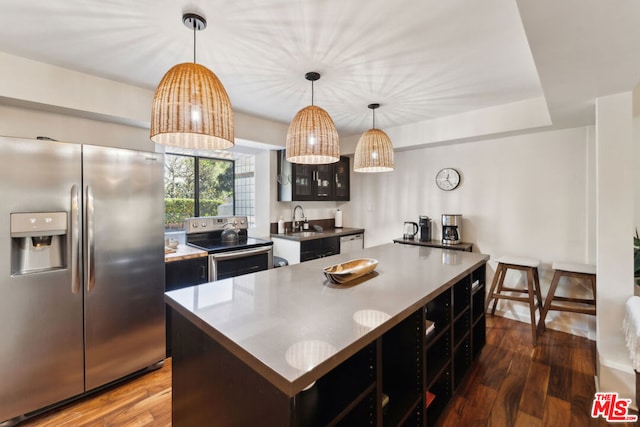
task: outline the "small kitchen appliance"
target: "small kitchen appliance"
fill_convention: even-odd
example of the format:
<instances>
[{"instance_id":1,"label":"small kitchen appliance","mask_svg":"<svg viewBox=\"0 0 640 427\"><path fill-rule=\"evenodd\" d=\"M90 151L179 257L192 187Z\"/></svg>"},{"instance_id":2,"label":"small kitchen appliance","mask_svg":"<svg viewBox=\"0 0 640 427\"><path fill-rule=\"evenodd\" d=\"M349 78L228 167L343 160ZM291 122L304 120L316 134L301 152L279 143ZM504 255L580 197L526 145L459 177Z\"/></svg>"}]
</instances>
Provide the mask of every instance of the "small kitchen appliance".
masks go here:
<instances>
[{"instance_id":1,"label":"small kitchen appliance","mask_svg":"<svg viewBox=\"0 0 640 427\"><path fill-rule=\"evenodd\" d=\"M419 224L420 230L419 241L425 242L431 240L431 220L428 216L422 215L419 218Z\"/></svg>"},{"instance_id":2,"label":"small kitchen appliance","mask_svg":"<svg viewBox=\"0 0 640 427\"><path fill-rule=\"evenodd\" d=\"M403 239L407 240L411 240L414 239L417 233L419 228L417 223L413 222L404 222L403 229Z\"/></svg>"},{"instance_id":3,"label":"small kitchen appliance","mask_svg":"<svg viewBox=\"0 0 640 427\"><path fill-rule=\"evenodd\" d=\"M458 244L462 242L461 233L462 215L458 214L442 214L442 244Z\"/></svg>"}]
</instances>

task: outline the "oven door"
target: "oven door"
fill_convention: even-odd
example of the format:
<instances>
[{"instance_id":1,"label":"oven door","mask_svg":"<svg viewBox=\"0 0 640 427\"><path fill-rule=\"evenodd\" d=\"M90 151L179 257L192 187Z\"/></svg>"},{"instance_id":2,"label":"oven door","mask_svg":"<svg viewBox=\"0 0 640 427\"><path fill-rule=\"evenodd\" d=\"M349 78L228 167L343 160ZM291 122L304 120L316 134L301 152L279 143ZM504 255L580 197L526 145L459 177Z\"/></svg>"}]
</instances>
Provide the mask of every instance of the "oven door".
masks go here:
<instances>
[{"instance_id":1,"label":"oven door","mask_svg":"<svg viewBox=\"0 0 640 427\"><path fill-rule=\"evenodd\" d=\"M213 253L209 255L209 281L213 281L256 272L272 268L273 264L272 246L261 247L220 253Z\"/></svg>"}]
</instances>

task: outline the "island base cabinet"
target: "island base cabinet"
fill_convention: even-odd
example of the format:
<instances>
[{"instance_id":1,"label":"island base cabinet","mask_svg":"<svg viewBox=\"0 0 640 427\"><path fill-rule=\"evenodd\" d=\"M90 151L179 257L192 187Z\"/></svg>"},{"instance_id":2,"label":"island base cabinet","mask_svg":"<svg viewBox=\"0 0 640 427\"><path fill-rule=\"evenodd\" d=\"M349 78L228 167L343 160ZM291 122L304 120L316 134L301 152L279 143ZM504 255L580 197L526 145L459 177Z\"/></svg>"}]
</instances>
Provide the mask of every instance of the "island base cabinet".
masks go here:
<instances>
[{"instance_id":1,"label":"island base cabinet","mask_svg":"<svg viewBox=\"0 0 640 427\"><path fill-rule=\"evenodd\" d=\"M173 321L172 336L174 347L172 366L172 423L173 427L190 426L290 426L294 427L335 426L367 426L376 425L378 396L376 382L379 346L377 341L367 346L322 377L309 390L303 391L292 397L288 396L177 312L172 310Z\"/></svg>"},{"instance_id":2,"label":"island base cabinet","mask_svg":"<svg viewBox=\"0 0 640 427\"><path fill-rule=\"evenodd\" d=\"M421 425L423 377L423 354L422 347L425 319L423 310L418 310L383 335L381 339L382 345L382 391L386 404L383 409L383 426L397 427L407 425Z\"/></svg>"},{"instance_id":3,"label":"island base cabinet","mask_svg":"<svg viewBox=\"0 0 640 427\"><path fill-rule=\"evenodd\" d=\"M378 334L356 352L337 362L333 368L318 378L310 389L290 396L277 387L266 377L259 373L178 311L172 308L173 372L172 413L173 426L276 426L280 427L367 426L386 427L433 426L471 369L472 364L486 343L484 300L486 268L484 264L471 273L462 277L420 305L382 334Z\"/></svg>"},{"instance_id":4,"label":"island base cabinet","mask_svg":"<svg viewBox=\"0 0 640 427\"><path fill-rule=\"evenodd\" d=\"M451 373L450 369L447 369L439 376L437 381L430 387L428 391L431 395L428 406L426 410L427 426L434 426L454 393L451 386Z\"/></svg>"},{"instance_id":5,"label":"island base cabinet","mask_svg":"<svg viewBox=\"0 0 640 427\"><path fill-rule=\"evenodd\" d=\"M377 384L376 380L378 360L378 341L368 345L322 377L308 390L302 391L293 397L293 425L304 427L341 426L367 426L376 425L377 411Z\"/></svg>"},{"instance_id":6,"label":"island base cabinet","mask_svg":"<svg viewBox=\"0 0 640 427\"><path fill-rule=\"evenodd\" d=\"M172 372L172 427L212 426L290 426L292 420L291 399L250 368L177 312L172 310L173 324L172 331L173 349Z\"/></svg>"}]
</instances>

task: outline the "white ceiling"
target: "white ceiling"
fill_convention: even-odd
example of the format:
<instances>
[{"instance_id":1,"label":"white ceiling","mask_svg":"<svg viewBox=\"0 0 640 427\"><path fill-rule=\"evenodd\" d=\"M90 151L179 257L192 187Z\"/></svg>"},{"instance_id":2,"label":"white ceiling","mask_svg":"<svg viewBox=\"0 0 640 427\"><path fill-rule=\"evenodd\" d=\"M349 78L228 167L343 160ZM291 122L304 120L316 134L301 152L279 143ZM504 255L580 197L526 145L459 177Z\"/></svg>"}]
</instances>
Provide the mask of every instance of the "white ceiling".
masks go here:
<instances>
[{"instance_id":1,"label":"white ceiling","mask_svg":"<svg viewBox=\"0 0 640 427\"><path fill-rule=\"evenodd\" d=\"M594 97L630 90L640 79L640 2L636 0L518 0L265 0L0 0L0 51L154 90L166 70L177 63L193 61L193 33L182 24L182 12L198 12L207 18L207 29L197 34L197 61L216 73L228 91L235 111L286 123L311 101L311 84L303 78L306 71L319 71L323 76L315 85L315 104L328 110L342 135L358 134L371 127L371 114L366 105L377 101L376 126L385 128L452 115L513 102L545 96L555 128L594 123Z\"/></svg>"}]
</instances>

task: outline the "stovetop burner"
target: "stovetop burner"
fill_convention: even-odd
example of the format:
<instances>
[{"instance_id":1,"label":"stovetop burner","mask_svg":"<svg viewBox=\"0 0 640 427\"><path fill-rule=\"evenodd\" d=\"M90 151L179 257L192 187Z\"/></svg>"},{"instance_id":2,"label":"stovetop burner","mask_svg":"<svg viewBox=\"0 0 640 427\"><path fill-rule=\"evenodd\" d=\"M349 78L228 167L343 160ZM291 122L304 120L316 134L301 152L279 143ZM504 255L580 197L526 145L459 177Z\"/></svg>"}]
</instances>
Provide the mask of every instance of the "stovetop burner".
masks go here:
<instances>
[{"instance_id":1,"label":"stovetop burner","mask_svg":"<svg viewBox=\"0 0 640 427\"><path fill-rule=\"evenodd\" d=\"M210 253L216 253L248 249L265 246L270 246L274 243L270 241L248 237L232 243L228 242L223 242L218 239L208 239L187 241L187 245L203 250L207 251Z\"/></svg>"},{"instance_id":2,"label":"stovetop burner","mask_svg":"<svg viewBox=\"0 0 640 427\"><path fill-rule=\"evenodd\" d=\"M242 216L234 216L232 217L206 217L188 218L185 220L186 240L187 245L213 253L241 250L274 245L271 241L248 237L247 229L248 225L247 218ZM235 229L239 237L238 241L234 242L223 242L221 238L222 234L226 227Z\"/></svg>"}]
</instances>

